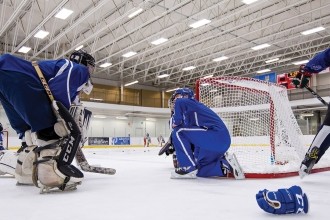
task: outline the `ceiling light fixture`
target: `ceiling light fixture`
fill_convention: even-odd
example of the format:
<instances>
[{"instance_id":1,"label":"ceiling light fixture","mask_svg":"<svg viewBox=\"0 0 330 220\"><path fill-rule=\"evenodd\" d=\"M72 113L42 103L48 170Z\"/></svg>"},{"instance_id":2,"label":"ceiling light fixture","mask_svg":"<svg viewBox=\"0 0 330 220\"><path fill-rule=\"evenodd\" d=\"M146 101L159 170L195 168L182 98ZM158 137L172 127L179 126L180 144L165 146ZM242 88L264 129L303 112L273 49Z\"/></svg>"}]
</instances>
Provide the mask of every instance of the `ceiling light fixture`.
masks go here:
<instances>
[{"instance_id":1,"label":"ceiling light fixture","mask_svg":"<svg viewBox=\"0 0 330 220\"><path fill-rule=\"evenodd\" d=\"M192 70L196 68L195 66L188 66L190 67L186 67L181 70L186 71Z\"/></svg>"},{"instance_id":2,"label":"ceiling light fixture","mask_svg":"<svg viewBox=\"0 0 330 220\"><path fill-rule=\"evenodd\" d=\"M218 62L221 61L228 59L228 57L226 56L223 56L213 59L214 62Z\"/></svg>"},{"instance_id":3,"label":"ceiling light fixture","mask_svg":"<svg viewBox=\"0 0 330 220\"><path fill-rule=\"evenodd\" d=\"M131 83L127 83L123 86L128 86L138 83L137 79L136 81L130 82Z\"/></svg>"},{"instance_id":4,"label":"ceiling light fixture","mask_svg":"<svg viewBox=\"0 0 330 220\"><path fill-rule=\"evenodd\" d=\"M104 68L108 67L112 65L112 63L109 63L108 62L101 64L100 67Z\"/></svg>"},{"instance_id":5,"label":"ceiling light fixture","mask_svg":"<svg viewBox=\"0 0 330 220\"><path fill-rule=\"evenodd\" d=\"M205 76L202 78L204 79L213 77L213 74Z\"/></svg>"},{"instance_id":6,"label":"ceiling light fixture","mask_svg":"<svg viewBox=\"0 0 330 220\"><path fill-rule=\"evenodd\" d=\"M138 9L130 14L129 13L128 18L131 18L141 13L143 10L144 9L140 8Z\"/></svg>"},{"instance_id":7,"label":"ceiling light fixture","mask_svg":"<svg viewBox=\"0 0 330 220\"><path fill-rule=\"evenodd\" d=\"M156 45L162 44L163 43L169 40L166 38L159 38L159 39L152 41L151 44Z\"/></svg>"},{"instance_id":8,"label":"ceiling light fixture","mask_svg":"<svg viewBox=\"0 0 330 220\"><path fill-rule=\"evenodd\" d=\"M311 34L325 30L325 28L321 26L316 28L315 28L305 31L301 32L302 35L307 35Z\"/></svg>"},{"instance_id":9,"label":"ceiling light fixture","mask_svg":"<svg viewBox=\"0 0 330 220\"><path fill-rule=\"evenodd\" d=\"M161 74L163 75L158 75L157 78L164 78L169 76L169 74Z\"/></svg>"},{"instance_id":10,"label":"ceiling light fixture","mask_svg":"<svg viewBox=\"0 0 330 220\"><path fill-rule=\"evenodd\" d=\"M292 62L292 64L297 65L305 64L308 63L309 60L304 60L300 61Z\"/></svg>"},{"instance_id":11,"label":"ceiling light fixture","mask_svg":"<svg viewBox=\"0 0 330 220\"><path fill-rule=\"evenodd\" d=\"M193 28L197 28L205 25L211 22L211 20L206 19L202 19L189 25L189 27Z\"/></svg>"},{"instance_id":12,"label":"ceiling light fixture","mask_svg":"<svg viewBox=\"0 0 330 220\"><path fill-rule=\"evenodd\" d=\"M54 16L57 18L64 20L68 17L73 13L73 11L65 8L63 8Z\"/></svg>"},{"instance_id":13,"label":"ceiling light fixture","mask_svg":"<svg viewBox=\"0 0 330 220\"><path fill-rule=\"evenodd\" d=\"M41 39L45 38L49 33L49 32L41 30L40 30L34 35L34 37Z\"/></svg>"},{"instance_id":14,"label":"ceiling light fixture","mask_svg":"<svg viewBox=\"0 0 330 220\"><path fill-rule=\"evenodd\" d=\"M18 52L25 53L26 53L32 49L29 47L23 46L18 50Z\"/></svg>"},{"instance_id":15,"label":"ceiling light fixture","mask_svg":"<svg viewBox=\"0 0 330 220\"><path fill-rule=\"evenodd\" d=\"M259 0L243 0L241 1L245 4L251 4Z\"/></svg>"},{"instance_id":16,"label":"ceiling light fixture","mask_svg":"<svg viewBox=\"0 0 330 220\"><path fill-rule=\"evenodd\" d=\"M271 63L279 60L279 58L275 58L265 61L267 63Z\"/></svg>"},{"instance_id":17,"label":"ceiling light fixture","mask_svg":"<svg viewBox=\"0 0 330 220\"><path fill-rule=\"evenodd\" d=\"M133 56L137 54L137 52L131 51L129 52L128 52L122 55L123 57L127 58Z\"/></svg>"},{"instance_id":18,"label":"ceiling light fixture","mask_svg":"<svg viewBox=\"0 0 330 220\"><path fill-rule=\"evenodd\" d=\"M78 46L76 49L75 47L75 51L77 51L83 48L84 46L85 45L82 45Z\"/></svg>"},{"instance_id":19,"label":"ceiling light fixture","mask_svg":"<svg viewBox=\"0 0 330 220\"><path fill-rule=\"evenodd\" d=\"M251 48L253 50L258 50L266 48L272 46L270 44L264 43L266 44L262 44Z\"/></svg>"}]
</instances>

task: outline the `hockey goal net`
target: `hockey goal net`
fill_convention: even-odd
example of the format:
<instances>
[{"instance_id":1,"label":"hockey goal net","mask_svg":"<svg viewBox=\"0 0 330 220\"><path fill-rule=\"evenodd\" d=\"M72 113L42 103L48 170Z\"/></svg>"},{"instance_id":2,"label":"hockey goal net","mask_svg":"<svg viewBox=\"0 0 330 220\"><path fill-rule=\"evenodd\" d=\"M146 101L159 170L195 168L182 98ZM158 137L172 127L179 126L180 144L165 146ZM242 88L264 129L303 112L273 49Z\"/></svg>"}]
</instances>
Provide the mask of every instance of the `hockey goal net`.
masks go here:
<instances>
[{"instance_id":1,"label":"hockey goal net","mask_svg":"<svg viewBox=\"0 0 330 220\"><path fill-rule=\"evenodd\" d=\"M306 142L291 108L288 98L286 88L277 84L246 77L215 77L198 80L196 84L196 98L201 102L208 106L220 116L229 130L232 138L231 146L229 151L235 153L245 173L247 178L260 178L285 177L298 175L298 171L302 160L310 144ZM315 165L316 171L329 170L330 164L330 159L323 158Z\"/></svg>"}]
</instances>

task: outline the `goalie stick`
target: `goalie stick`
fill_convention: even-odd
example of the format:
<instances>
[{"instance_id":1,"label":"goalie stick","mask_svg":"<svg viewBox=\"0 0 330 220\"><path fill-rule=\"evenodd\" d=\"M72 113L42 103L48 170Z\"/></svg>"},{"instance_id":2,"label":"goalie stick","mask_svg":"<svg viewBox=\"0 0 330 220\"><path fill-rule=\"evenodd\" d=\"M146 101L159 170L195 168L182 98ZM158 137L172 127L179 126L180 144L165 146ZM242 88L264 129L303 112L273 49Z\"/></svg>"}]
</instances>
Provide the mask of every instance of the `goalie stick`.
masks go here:
<instances>
[{"instance_id":1,"label":"goalie stick","mask_svg":"<svg viewBox=\"0 0 330 220\"><path fill-rule=\"evenodd\" d=\"M116 172L116 170L112 168L101 167L93 166L89 165L88 161L87 161L85 156L80 146L77 149L76 156L76 160L79 165L83 171L88 172L98 173L103 174L114 175Z\"/></svg>"},{"instance_id":2,"label":"goalie stick","mask_svg":"<svg viewBox=\"0 0 330 220\"><path fill-rule=\"evenodd\" d=\"M76 155L75 155L77 163L81 168L83 171L87 172L91 172L105 174L112 175L116 173L116 170L112 168L98 167L89 165L89 164L81 148L81 144L79 144L77 148ZM46 80L45 79L43 74L36 61L33 61L32 64L35 69L40 80L51 102L55 101L54 97L50 89ZM58 114L55 109L54 110L55 114ZM68 114L70 114L69 111Z\"/></svg>"},{"instance_id":3,"label":"goalie stick","mask_svg":"<svg viewBox=\"0 0 330 220\"><path fill-rule=\"evenodd\" d=\"M315 97L323 104L326 106L329 104L319 95L312 89L307 85L304 87Z\"/></svg>"}]
</instances>

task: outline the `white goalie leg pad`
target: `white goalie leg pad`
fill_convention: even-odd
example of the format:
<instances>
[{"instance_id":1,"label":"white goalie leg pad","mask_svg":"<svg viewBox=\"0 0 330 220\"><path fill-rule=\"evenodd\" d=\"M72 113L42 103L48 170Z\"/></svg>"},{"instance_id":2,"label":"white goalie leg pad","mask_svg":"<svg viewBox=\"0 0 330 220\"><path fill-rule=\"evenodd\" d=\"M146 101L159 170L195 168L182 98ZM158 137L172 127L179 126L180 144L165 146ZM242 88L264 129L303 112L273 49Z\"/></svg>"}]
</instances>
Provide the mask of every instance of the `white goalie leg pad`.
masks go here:
<instances>
[{"instance_id":1,"label":"white goalie leg pad","mask_svg":"<svg viewBox=\"0 0 330 220\"><path fill-rule=\"evenodd\" d=\"M55 159L60 153L62 148L57 147L53 149L47 149L40 151L40 154L38 158L37 167L35 170L36 173L33 174L34 180L35 185L43 189L47 189L48 190L54 188L58 188L62 190L69 188L73 188L80 184L83 178L83 174L79 170L75 170L77 174L82 174L75 176L69 176L59 170L57 163ZM76 169L72 164L67 166L73 167Z\"/></svg>"},{"instance_id":2,"label":"white goalie leg pad","mask_svg":"<svg viewBox=\"0 0 330 220\"><path fill-rule=\"evenodd\" d=\"M17 161L18 155L16 152L11 151L7 150L2 150L4 151L0 151L0 175L10 174L11 175L15 176L15 169Z\"/></svg>"},{"instance_id":3,"label":"white goalie leg pad","mask_svg":"<svg viewBox=\"0 0 330 220\"><path fill-rule=\"evenodd\" d=\"M33 184L32 177L33 167L33 163L35 160L35 153L32 151L37 147L33 145L34 146L29 146L24 149L24 150L20 152L18 156L17 161L15 172L15 177L17 181L18 184L28 185L32 185Z\"/></svg>"},{"instance_id":4,"label":"white goalie leg pad","mask_svg":"<svg viewBox=\"0 0 330 220\"><path fill-rule=\"evenodd\" d=\"M72 105L69 110L69 111L72 116L74 120L78 126L81 133L81 141L82 145L86 142L87 138L87 132L89 127L90 121L91 115L92 117L92 112L87 109L81 105Z\"/></svg>"},{"instance_id":5,"label":"white goalie leg pad","mask_svg":"<svg viewBox=\"0 0 330 220\"><path fill-rule=\"evenodd\" d=\"M15 176L18 185L33 185L32 178L33 163L35 159L35 155L33 151L33 150L36 146L36 137L37 137L35 132L31 132L31 130L27 130L25 133L22 145L20 150L19 150L16 167L15 168ZM26 145L23 145L25 141Z\"/></svg>"}]
</instances>

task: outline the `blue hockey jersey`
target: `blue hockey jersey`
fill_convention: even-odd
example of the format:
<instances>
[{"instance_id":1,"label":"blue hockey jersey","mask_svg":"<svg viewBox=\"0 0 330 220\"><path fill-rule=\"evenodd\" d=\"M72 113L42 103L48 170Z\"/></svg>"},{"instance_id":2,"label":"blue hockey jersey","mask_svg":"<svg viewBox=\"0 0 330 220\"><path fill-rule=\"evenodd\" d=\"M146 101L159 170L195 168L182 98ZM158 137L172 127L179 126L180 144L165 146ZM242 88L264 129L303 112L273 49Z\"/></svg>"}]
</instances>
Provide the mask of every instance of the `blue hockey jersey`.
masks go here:
<instances>
[{"instance_id":1,"label":"blue hockey jersey","mask_svg":"<svg viewBox=\"0 0 330 220\"><path fill-rule=\"evenodd\" d=\"M65 107L70 108L71 102L75 100L79 92L88 81L89 77L89 73L87 67L79 64L74 63L66 59L61 59L57 60L43 60L38 63L41 70L53 94L54 98L62 103ZM40 83L40 80L34 68L30 62L20 58L13 56L9 54L5 54L0 57L0 70L18 72L30 76Z\"/></svg>"},{"instance_id":2,"label":"blue hockey jersey","mask_svg":"<svg viewBox=\"0 0 330 220\"><path fill-rule=\"evenodd\" d=\"M319 53L315 56L306 64L305 69L307 71L311 73L318 73L330 66L330 48Z\"/></svg>"},{"instance_id":3,"label":"blue hockey jersey","mask_svg":"<svg viewBox=\"0 0 330 220\"><path fill-rule=\"evenodd\" d=\"M219 128L224 128L225 125L218 115L212 110L203 104L194 99L182 98L178 98L175 102L174 112L173 117L173 122L176 126L181 125L186 127L195 126L211 129L216 127Z\"/></svg>"}]
</instances>

